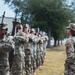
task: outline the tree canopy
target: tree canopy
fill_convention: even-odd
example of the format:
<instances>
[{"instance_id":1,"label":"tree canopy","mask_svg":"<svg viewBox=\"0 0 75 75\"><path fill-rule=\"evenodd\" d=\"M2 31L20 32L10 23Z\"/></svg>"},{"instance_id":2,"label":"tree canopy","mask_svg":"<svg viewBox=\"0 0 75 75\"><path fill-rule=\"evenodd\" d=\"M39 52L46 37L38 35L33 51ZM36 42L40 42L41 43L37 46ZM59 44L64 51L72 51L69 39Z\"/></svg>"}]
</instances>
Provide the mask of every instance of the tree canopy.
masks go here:
<instances>
[{"instance_id":1,"label":"tree canopy","mask_svg":"<svg viewBox=\"0 0 75 75\"><path fill-rule=\"evenodd\" d=\"M56 45L56 41L59 39L63 39L65 35L65 28L67 24L68 26L69 22L74 22L75 18L74 17L75 12L74 11L74 6L69 5L71 6L69 6L67 0L4 0L5 2L5 3L9 4L10 7L16 11L16 9L18 13L21 18L22 22L22 24L24 23L28 23L33 27L39 27L40 29L45 31L48 32L49 40L49 45L50 43L50 38L52 35L55 41L55 47Z\"/></svg>"}]
</instances>

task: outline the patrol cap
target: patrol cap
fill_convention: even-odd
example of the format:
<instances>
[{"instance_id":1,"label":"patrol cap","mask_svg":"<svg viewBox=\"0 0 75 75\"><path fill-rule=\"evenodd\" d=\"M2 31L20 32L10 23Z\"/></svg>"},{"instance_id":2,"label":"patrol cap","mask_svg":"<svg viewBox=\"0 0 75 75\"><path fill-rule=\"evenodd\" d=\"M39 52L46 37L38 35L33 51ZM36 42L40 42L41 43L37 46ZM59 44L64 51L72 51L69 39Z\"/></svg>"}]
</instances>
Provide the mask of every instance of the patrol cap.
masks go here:
<instances>
[{"instance_id":1,"label":"patrol cap","mask_svg":"<svg viewBox=\"0 0 75 75\"><path fill-rule=\"evenodd\" d=\"M1 29L8 29L8 27L6 26Z\"/></svg>"},{"instance_id":2,"label":"patrol cap","mask_svg":"<svg viewBox=\"0 0 75 75\"><path fill-rule=\"evenodd\" d=\"M16 21L16 24L21 24L21 22L18 18ZM15 22L15 21L16 20L12 21Z\"/></svg>"},{"instance_id":3,"label":"patrol cap","mask_svg":"<svg viewBox=\"0 0 75 75\"><path fill-rule=\"evenodd\" d=\"M43 31L43 35L45 35L47 33Z\"/></svg>"},{"instance_id":4,"label":"patrol cap","mask_svg":"<svg viewBox=\"0 0 75 75\"><path fill-rule=\"evenodd\" d=\"M7 24L0 24L0 28L5 29L7 29L7 27L8 29Z\"/></svg>"},{"instance_id":5,"label":"patrol cap","mask_svg":"<svg viewBox=\"0 0 75 75\"><path fill-rule=\"evenodd\" d=\"M44 32L41 31L38 33L42 34Z\"/></svg>"},{"instance_id":6,"label":"patrol cap","mask_svg":"<svg viewBox=\"0 0 75 75\"><path fill-rule=\"evenodd\" d=\"M75 31L75 23L70 23L69 26L66 27L66 29L70 29L74 31Z\"/></svg>"},{"instance_id":7,"label":"patrol cap","mask_svg":"<svg viewBox=\"0 0 75 75\"><path fill-rule=\"evenodd\" d=\"M32 27L31 31L35 32L35 29L33 28Z\"/></svg>"},{"instance_id":8,"label":"patrol cap","mask_svg":"<svg viewBox=\"0 0 75 75\"><path fill-rule=\"evenodd\" d=\"M16 20L17 23L21 23L21 20L17 19L19 20Z\"/></svg>"},{"instance_id":9,"label":"patrol cap","mask_svg":"<svg viewBox=\"0 0 75 75\"><path fill-rule=\"evenodd\" d=\"M24 27L30 28L29 25L30 24L25 24Z\"/></svg>"}]
</instances>

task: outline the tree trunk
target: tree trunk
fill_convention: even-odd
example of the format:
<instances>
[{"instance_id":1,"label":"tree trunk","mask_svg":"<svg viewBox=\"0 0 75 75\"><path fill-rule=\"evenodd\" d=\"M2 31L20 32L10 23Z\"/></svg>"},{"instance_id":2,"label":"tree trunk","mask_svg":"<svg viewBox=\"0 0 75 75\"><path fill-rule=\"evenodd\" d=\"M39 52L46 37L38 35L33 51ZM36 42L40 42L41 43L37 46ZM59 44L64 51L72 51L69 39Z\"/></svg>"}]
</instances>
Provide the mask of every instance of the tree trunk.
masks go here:
<instances>
[{"instance_id":1,"label":"tree trunk","mask_svg":"<svg viewBox=\"0 0 75 75\"><path fill-rule=\"evenodd\" d=\"M51 42L50 37L51 39L51 32L49 27L48 30L48 36L49 38L47 48L50 48L51 46Z\"/></svg>"},{"instance_id":2,"label":"tree trunk","mask_svg":"<svg viewBox=\"0 0 75 75\"><path fill-rule=\"evenodd\" d=\"M58 38L58 47L60 44L60 40Z\"/></svg>"},{"instance_id":3,"label":"tree trunk","mask_svg":"<svg viewBox=\"0 0 75 75\"><path fill-rule=\"evenodd\" d=\"M54 47L56 47L56 41L57 41L54 37Z\"/></svg>"}]
</instances>

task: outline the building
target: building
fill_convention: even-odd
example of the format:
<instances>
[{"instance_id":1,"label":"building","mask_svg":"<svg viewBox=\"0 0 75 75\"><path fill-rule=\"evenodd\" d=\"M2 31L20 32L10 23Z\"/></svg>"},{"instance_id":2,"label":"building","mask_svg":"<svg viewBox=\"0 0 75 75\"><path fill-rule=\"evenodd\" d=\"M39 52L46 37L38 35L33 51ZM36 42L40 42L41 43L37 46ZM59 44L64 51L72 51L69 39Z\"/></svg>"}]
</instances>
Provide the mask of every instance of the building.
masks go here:
<instances>
[{"instance_id":1,"label":"building","mask_svg":"<svg viewBox=\"0 0 75 75\"><path fill-rule=\"evenodd\" d=\"M5 17L3 23L6 24L7 24L8 30L8 32L12 32L13 24L14 18L12 17ZM2 17L0 17L0 24L2 20ZM19 20L20 20L20 19L19 18Z\"/></svg>"}]
</instances>

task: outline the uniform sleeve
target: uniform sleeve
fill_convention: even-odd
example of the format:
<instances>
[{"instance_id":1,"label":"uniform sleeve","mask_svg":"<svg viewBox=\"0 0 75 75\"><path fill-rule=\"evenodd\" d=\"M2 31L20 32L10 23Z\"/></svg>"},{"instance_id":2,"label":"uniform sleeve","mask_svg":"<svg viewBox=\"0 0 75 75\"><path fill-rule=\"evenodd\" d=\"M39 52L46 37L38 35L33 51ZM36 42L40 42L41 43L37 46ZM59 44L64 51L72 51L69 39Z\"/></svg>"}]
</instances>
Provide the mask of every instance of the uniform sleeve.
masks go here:
<instances>
[{"instance_id":1,"label":"uniform sleeve","mask_svg":"<svg viewBox=\"0 0 75 75\"><path fill-rule=\"evenodd\" d=\"M30 42L34 42L34 35L30 34L29 36L29 40Z\"/></svg>"},{"instance_id":2,"label":"uniform sleeve","mask_svg":"<svg viewBox=\"0 0 75 75\"><path fill-rule=\"evenodd\" d=\"M35 43L39 42L38 41L38 39L35 35L34 42Z\"/></svg>"},{"instance_id":3,"label":"uniform sleeve","mask_svg":"<svg viewBox=\"0 0 75 75\"><path fill-rule=\"evenodd\" d=\"M15 43L19 44L20 43L24 43L24 37L20 36L16 36L14 39Z\"/></svg>"},{"instance_id":4,"label":"uniform sleeve","mask_svg":"<svg viewBox=\"0 0 75 75\"><path fill-rule=\"evenodd\" d=\"M66 56L67 54L66 62L70 63L73 62L74 56L74 49L73 42L69 40L67 40L66 43Z\"/></svg>"},{"instance_id":5,"label":"uniform sleeve","mask_svg":"<svg viewBox=\"0 0 75 75\"><path fill-rule=\"evenodd\" d=\"M50 40L49 39L48 36L45 36L46 41Z\"/></svg>"},{"instance_id":6,"label":"uniform sleeve","mask_svg":"<svg viewBox=\"0 0 75 75\"><path fill-rule=\"evenodd\" d=\"M18 32L15 37L15 39L14 37L15 42L19 43L23 43L28 41L28 37L26 36L27 35L21 32Z\"/></svg>"},{"instance_id":7,"label":"uniform sleeve","mask_svg":"<svg viewBox=\"0 0 75 75\"><path fill-rule=\"evenodd\" d=\"M35 35L31 35L31 38L33 43L37 43L37 39Z\"/></svg>"},{"instance_id":8,"label":"uniform sleeve","mask_svg":"<svg viewBox=\"0 0 75 75\"><path fill-rule=\"evenodd\" d=\"M38 43L42 44L43 42L43 38L40 37Z\"/></svg>"},{"instance_id":9,"label":"uniform sleeve","mask_svg":"<svg viewBox=\"0 0 75 75\"><path fill-rule=\"evenodd\" d=\"M7 53L8 52L12 50L12 47L10 43L4 43L6 44L2 45L2 51Z\"/></svg>"}]
</instances>

